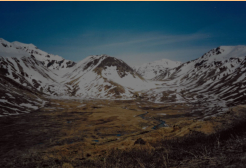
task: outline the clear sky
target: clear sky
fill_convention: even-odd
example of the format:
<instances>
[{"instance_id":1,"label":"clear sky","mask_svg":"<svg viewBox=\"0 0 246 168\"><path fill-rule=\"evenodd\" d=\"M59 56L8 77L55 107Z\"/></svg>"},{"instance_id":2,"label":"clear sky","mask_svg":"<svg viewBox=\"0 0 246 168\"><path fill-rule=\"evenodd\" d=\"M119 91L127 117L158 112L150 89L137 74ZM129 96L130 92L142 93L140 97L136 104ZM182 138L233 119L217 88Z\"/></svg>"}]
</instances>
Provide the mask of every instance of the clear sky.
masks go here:
<instances>
[{"instance_id":1,"label":"clear sky","mask_svg":"<svg viewBox=\"0 0 246 168\"><path fill-rule=\"evenodd\" d=\"M41 49L49 53L59 55L67 59L72 60L77 62L90 55L94 55L107 54L121 59L131 65L139 65L143 63L159 60L163 58L184 62L200 57L206 52L213 48L223 45L246 45L246 2L0 2L0 37L8 41L19 41L25 43L32 43Z\"/></svg>"}]
</instances>

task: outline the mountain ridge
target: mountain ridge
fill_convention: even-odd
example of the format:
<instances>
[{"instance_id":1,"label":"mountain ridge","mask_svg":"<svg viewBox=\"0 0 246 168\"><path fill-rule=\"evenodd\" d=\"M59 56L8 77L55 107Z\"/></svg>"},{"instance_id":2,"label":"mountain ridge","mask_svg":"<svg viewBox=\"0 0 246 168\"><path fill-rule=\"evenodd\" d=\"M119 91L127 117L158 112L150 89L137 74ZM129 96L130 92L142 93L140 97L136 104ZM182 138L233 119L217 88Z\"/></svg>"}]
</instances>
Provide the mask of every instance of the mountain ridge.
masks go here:
<instances>
[{"instance_id":1,"label":"mountain ridge","mask_svg":"<svg viewBox=\"0 0 246 168\"><path fill-rule=\"evenodd\" d=\"M7 57L18 57L27 56L27 57L31 56L43 63L44 65L50 69L57 69L57 70L70 68L76 64L75 62L68 60L65 59L60 56L56 55L50 54L39 49L35 45L31 44L27 44L16 41L15 41L11 43L7 41L2 38L0 38L0 56Z\"/></svg>"},{"instance_id":2,"label":"mountain ridge","mask_svg":"<svg viewBox=\"0 0 246 168\"><path fill-rule=\"evenodd\" d=\"M16 110L9 110L10 115L24 110L20 104L29 105L35 109L42 107L44 101L41 97L34 99L30 97L37 97L37 95L56 96L57 98L70 97L85 99L89 98L104 99L133 99L140 97L145 100L160 103L185 103L193 105L199 103L203 112L207 115L213 115L217 112L220 113L226 111L228 107L242 103L246 103L246 81L246 46L220 46L209 51L197 59L182 63L165 59L142 65L142 67L135 69L120 59L106 55L107 54L89 56L77 63L73 63L69 66L62 68L63 63L69 63L61 57L62 62L60 65L58 60L50 61L51 59L56 58L53 54L48 57L48 53L40 50L33 44L25 44L18 42L10 43L0 38L0 78L2 88L0 94L0 105L4 110L0 115L7 114L8 105ZM18 93L22 92L26 93L25 100L19 101L13 99L13 95L20 96ZM202 113L202 111L196 111L196 113Z\"/></svg>"}]
</instances>

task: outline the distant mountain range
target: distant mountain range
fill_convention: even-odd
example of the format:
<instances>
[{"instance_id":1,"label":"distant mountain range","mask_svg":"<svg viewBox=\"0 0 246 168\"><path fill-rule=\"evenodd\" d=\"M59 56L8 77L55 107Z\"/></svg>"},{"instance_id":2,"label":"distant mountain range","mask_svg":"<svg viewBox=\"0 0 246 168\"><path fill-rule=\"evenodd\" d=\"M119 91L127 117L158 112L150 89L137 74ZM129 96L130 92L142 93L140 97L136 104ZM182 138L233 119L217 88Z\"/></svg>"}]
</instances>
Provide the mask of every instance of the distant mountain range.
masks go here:
<instances>
[{"instance_id":1,"label":"distant mountain range","mask_svg":"<svg viewBox=\"0 0 246 168\"><path fill-rule=\"evenodd\" d=\"M215 110L225 111L225 108L238 104L246 103L246 80L246 46L222 46L211 50L198 59L182 63L164 59L133 68L123 61L119 59L106 55L98 55L90 56L77 63L72 61L63 59L62 57L44 52L32 44L25 44L18 42L11 43L1 38L0 41L0 115L13 115L25 112L30 112L44 106L45 102L43 96L69 97L86 98L115 99L130 99L139 98L160 103L202 103L201 108L208 105ZM215 101L214 105L210 104Z\"/></svg>"},{"instance_id":2,"label":"distant mountain range","mask_svg":"<svg viewBox=\"0 0 246 168\"><path fill-rule=\"evenodd\" d=\"M163 73L164 73L170 69L172 69L182 64L181 62L169 60L167 59L161 59L163 60L153 61L155 62L146 63L140 66L135 66L133 67L135 71L141 75L146 79L150 79L154 78L159 75Z\"/></svg>"}]
</instances>

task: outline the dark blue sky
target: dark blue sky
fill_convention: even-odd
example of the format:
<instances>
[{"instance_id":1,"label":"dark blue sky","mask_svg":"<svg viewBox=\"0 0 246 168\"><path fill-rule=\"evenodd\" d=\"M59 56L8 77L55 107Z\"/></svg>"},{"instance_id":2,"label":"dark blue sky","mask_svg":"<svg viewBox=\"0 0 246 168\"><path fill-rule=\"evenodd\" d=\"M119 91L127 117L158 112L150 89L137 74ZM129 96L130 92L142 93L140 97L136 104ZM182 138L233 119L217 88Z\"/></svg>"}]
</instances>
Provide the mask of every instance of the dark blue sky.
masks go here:
<instances>
[{"instance_id":1,"label":"dark blue sky","mask_svg":"<svg viewBox=\"0 0 246 168\"><path fill-rule=\"evenodd\" d=\"M42 50L50 53L59 55L67 59L78 61L89 55L106 54L117 57L122 59L131 65L140 64L165 58L184 62L199 57L204 53L213 48L223 45L246 45L246 2L0 2L0 37L8 41L19 41L25 43L32 43Z\"/></svg>"}]
</instances>

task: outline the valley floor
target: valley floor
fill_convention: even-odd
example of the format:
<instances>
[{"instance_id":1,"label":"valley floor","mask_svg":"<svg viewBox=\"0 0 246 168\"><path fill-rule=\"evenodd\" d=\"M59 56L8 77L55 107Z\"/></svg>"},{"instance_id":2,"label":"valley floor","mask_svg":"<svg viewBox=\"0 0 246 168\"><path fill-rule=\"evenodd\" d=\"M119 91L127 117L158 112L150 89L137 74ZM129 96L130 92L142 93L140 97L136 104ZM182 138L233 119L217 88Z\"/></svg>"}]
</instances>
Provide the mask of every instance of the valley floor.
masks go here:
<instances>
[{"instance_id":1,"label":"valley floor","mask_svg":"<svg viewBox=\"0 0 246 168\"><path fill-rule=\"evenodd\" d=\"M0 166L3 167L197 167L205 165L212 167L225 164L215 160L221 157L227 158L226 152L231 149L225 147L226 143L231 143L232 150L238 154L239 159L243 157L238 163L245 162L246 151L241 151L241 147L246 146L244 129L241 129L246 121L244 119L246 106L239 106L232 108L226 113L219 116L199 120L199 114L189 112L199 107L184 103L161 104L153 103L139 99L135 100L91 100L69 99L50 99L46 98L48 103L40 109L31 113L13 116L0 117ZM219 137L224 135L227 130L228 137ZM220 153L216 157L213 150Z\"/></svg>"}]
</instances>

